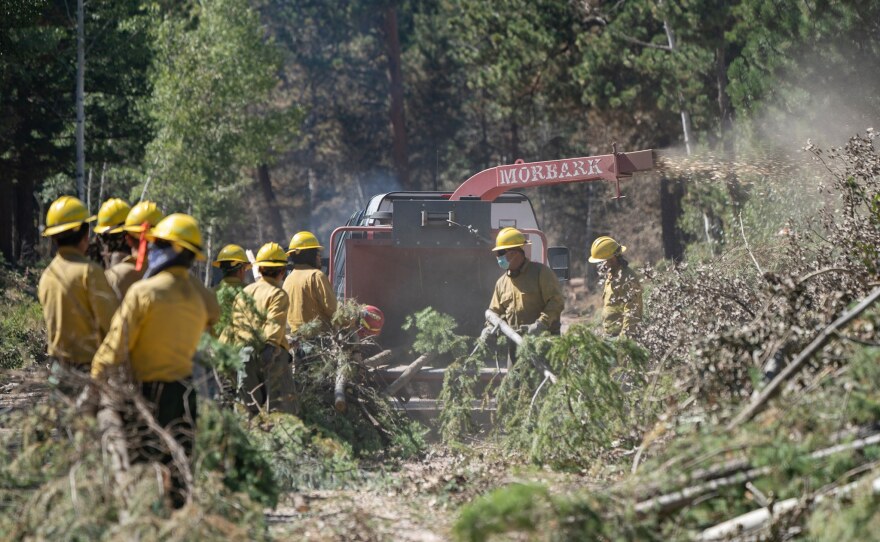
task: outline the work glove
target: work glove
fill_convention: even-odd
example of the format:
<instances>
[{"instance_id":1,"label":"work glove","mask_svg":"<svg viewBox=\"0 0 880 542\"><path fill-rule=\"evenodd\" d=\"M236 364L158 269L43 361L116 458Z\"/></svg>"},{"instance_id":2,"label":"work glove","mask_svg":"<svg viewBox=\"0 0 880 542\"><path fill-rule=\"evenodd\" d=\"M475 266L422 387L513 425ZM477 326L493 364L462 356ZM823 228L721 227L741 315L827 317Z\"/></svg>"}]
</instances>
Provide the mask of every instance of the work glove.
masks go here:
<instances>
[{"instance_id":1,"label":"work glove","mask_svg":"<svg viewBox=\"0 0 880 542\"><path fill-rule=\"evenodd\" d=\"M491 347L497 344L497 336L493 327L485 327L482 331L478 340Z\"/></svg>"},{"instance_id":2,"label":"work glove","mask_svg":"<svg viewBox=\"0 0 880 542\"><path fill-rule=\"evenodd\" d=\"M547 330L547 326L540 321L537 321L529 325L525 325L521 326L519 330L521 335L525 335L534 336L538 335Z\"/></svg>"}]
</instances>

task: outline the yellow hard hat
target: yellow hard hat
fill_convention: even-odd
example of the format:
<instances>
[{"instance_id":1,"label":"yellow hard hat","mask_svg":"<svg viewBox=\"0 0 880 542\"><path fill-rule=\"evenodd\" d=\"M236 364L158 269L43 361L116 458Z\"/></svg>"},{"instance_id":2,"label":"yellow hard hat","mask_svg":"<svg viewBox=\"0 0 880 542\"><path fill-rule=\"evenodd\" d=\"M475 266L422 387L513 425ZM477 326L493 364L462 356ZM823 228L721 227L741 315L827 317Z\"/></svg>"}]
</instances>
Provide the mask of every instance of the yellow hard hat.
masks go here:
<instances>
[{"instance_id":1,"label":"yellow hard hat","mask_svg":"<svg viewBox=\"0 0 880 542\"><path fill-rule=\"evenodd\" d=\"M272 242L263 245L259 250L255 259L255 264L259 267L283 267L287 265L287 256L284 250L278 243Z\"/></svg>"},{"instance_id":2,"label":"yellow hard hat","mask_svg":"<svg viewBox=\"0 0 880 542\"><path fill-rule=\"evenodd\" d=\"M146 235L147 239L152 242L158 239L166 241L178 246L189 250L195 254L198 260L204 260L205 256L202 250L202 239L197 222L192 216L180 213L176 213L168 216L163 219L153 228Z\"/></svg>"},{"instance_id":3,"label":"yellow hard hat","mask_svg":"<svg viewBox=\"0 0 880 542\"><path fill-rule=\"evenodd\" d=\"M242 263L249 266L249 261L245 251L241 246L234 244L228 244L221 249L212 265L215 267L219 267L222 262Z\"/></svg>"},{"instance_id":4,"label":"yellow hard hat","mask_svg":"<svg viewBox=\"0 0 880 542\"><path fill-rule=\"evenodd\" d=\"M103 203L97 215L97 223L94 229L95 233L101 234L106 233L110 230L115 228L117 229L109 233L118 233L122 231L117 228L123 225L131 209L131 205L119 198L110 198Z\"/></svg>"},{"instance_id":5,"label":"yellow hard hat","mask_svg":"<svg viewBox=\"0 0 880 542\"><path fill-rule=\"evenodd\" d=\"M503 250L522 247L531 243L527 240L524 234L517 229L512 227L503 228L497 235L495 246L491 251Z\"/></svg>"},{"instance_id":6,"label":"yellow hard hat","mask_svg":"<svg viewBox=\"0 0 880 542\"><path fill-rule=\"evenodd\" d=\"M599 263L607 260L614 256L621 254L626 251L626 247L619 244L617 241L610 237L606 236L601 236L594 241L591 247L591 255L588 260L591 263Z\"/></svg>"},{"instance_id":7,"label":"yellow hard hat","mask_svg":"<svg viewBox=\"0 0 880 542\"><path fill-rule=\"evenodd\" d=\"M287 253L287 254L298 253L303 250L314 249L323 249L315 235L313 233L306 231L300 231L294 235L291 239Z\"/></svg>"},{"instance_id":8,"label":"yellow hard hat","mask_svg":"<svg viewBox=\"0 0 880 542\"><path fill-rule=\"evenodd\" d=\"M156 226L165 216L154 201L143 201L136 204L127 215L124 225L111 231L111 233L117 233L121 231L125 231L134 234L141 234L143 223L148 223L150 227Z\"/></svg>"},{"instance_id":9,"label":"yellow hard hat","mask_svg":"<svg viewBox=\"0 0 880 542\"><path fill-rule=\"evenodd\" d=\"M61 196L52 203L48 209L46 221L46 228L42 235L48 237L77 228L83 224L95 220L96 216L90 216L87 209L81 200L75 197L69 196Z\"/></svg>"}]
</instances>

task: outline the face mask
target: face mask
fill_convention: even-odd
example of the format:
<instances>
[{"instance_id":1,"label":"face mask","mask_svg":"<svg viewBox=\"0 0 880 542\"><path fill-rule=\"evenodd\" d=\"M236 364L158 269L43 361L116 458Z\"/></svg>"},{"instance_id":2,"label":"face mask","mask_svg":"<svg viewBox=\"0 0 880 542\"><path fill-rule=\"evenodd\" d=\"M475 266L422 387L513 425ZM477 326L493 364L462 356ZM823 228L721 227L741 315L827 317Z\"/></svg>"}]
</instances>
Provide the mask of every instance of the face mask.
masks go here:
<instances>
[{"instance_id":1,"label":"face mask","mask_svg":"<svg viewBox=\"0 0 880 542\"><path fill-rule=\"evenodd\" d=\"M510 264L508 260L506 255L496 257L499 267L505 271L509 269Z\"/></svg>"},{"instance_id":2,"label":"face mask","mask_svg":"<svg viewBox=\"0 0 880 542\"><path fill-rule=\"evenodd\" d=\"M159 247L154 244L148 248L148 264L145 278L149 278L167 267L176 259L179 253L172 244L164 247Z\"/></svg>"}]
</instances>

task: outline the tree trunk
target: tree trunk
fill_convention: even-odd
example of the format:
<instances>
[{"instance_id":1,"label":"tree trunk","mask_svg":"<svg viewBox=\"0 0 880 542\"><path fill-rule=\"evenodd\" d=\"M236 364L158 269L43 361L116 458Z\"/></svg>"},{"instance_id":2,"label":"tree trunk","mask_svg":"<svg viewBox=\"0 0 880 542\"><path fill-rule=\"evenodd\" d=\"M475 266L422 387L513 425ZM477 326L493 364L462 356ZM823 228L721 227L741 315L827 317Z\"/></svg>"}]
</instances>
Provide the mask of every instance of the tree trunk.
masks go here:
<instances>
[{"instance_id":1,"label":"tree trunk","mask_svg":"<svg viewBox=\"0 0 880 542\"><path fill-rule=\"evenodd\" d=\"M265 201L269 224L272 231L272 237L282 244L285 239L284 224L280 212L276 196L272 186L268 166L265 164L260 164L256 171L256 180L259 186Z\"/></svg>"},{"instance_id":2,"label":"tree trunk","mask_svg":"<svg viewBox=\"0 0 880 542\"><path fill-rule=\"evenodd\" d=\"M403 188L412 189L409 176L407 142L404 106L404 91L401 64L401 52L396 11L396 5L392 3L386 7L383 20L383 26L390 83L390 116L392 131L392 156L395 172Z\"/></svg>"},{"instance_id":3,"label":"tree trunk","mask_svg":"<svg viewBox=\"0 0 880 542\"><path fill-rule=\"evenodd\" d=\"M9 262L15 261L14 248L16 246L15 235L15 219L16 185L10 175L0 180L0 250L4 259Z\"/></svg>"},{"instance_id":4,"label":"tree trunk","mask_svg":"<svg viewBox=\"0 0 880 542\"><path fill-rule=\"evenodd\" d=\"M680 109L680 114L682 125L683 138L687 155L690 156L692 152L692 146L691 123L689 113L685 107L685 100L681 91L679 91L677 97ZM669 48L674 53L676 50L676 42L674 32L666 19L663 22Z\"/></svg>"},{"instance_id":5,"label":"tree trunk","mask_svg":"<svg viewBox=\"0 0 880 542\"><path fill-rule=\"evenodd\" d=\"M84 21L84 0L77 0L77 55L76 78L76 131L75 135L76 143L76 175L78 196L80 200L85 201L85 188L84 127L85 118L84 107L84 72L85 68Z\"/></svg>"},{"instance_id":6,"label":"tree trunk","mask_svg":"<svg viewBox=\"0 0 880 542\"><path fill-rule=\"evenodd\" d=\"M734 164L736 157L733 124L733 114L727 89L728 83L727 71L728 67L726 47L723 43L717 47L715 57L715 71L717 91L717 101L719 110L721 141L724 155L728 163L727 184L729 195L735 211L740 210L745 202L746 195L737 177Z\"/></svg>"},{"instance_id":7,"label":"tree trunk","mask_svg":"<svg viewBox=\"0 0 880 542\"><path fill-rule=\"evenodd\" d=\"M13 251L13 257L20 262L30 263L36 260L36 253L37 233L35 221L36 212L34 202L35 183L33 177L27 173L20 177L16 187L15 207L14 212L15 220L14 229L15 233Z\"/></svg>"},{"instance_id":8,"label":"tree trunk","mask_svg":"<svg viewBox=\"0 0 880 542\"><path fill-rule=\"evenodd\" d=\"M209 224L207 230L207 238L205 246L205 257L207 262L211 262L213 259L213 230L214 232L213 224ZM205 287L212 287L212 273L213 267L210 263L206 263L205 268L203 283Z\"/></svg>"},{"instance_id":9,"label":"tree trunk","mask_svg":"<svg viewBox=\"0 0 880 542\"><path fill-rule=\"evenodd\" d=\"M662 238L665 259L680 263L684 255L684 244L681 231L678 225L678 221L682 214L682 200L685 192L683 182L676 180L671 180L664 177L660 183L660 195Z\"/></svg>"},{"instance_id":10,"label":"tree trunk","mask_svg":"<svg viewBox=\"0 0 880 542\"><path fill-rule=\"evenodd\" d=\"M517 120L512 118L511 123L511 153L510 164L521 158L520 154L519 133L519 128Z\"/></svg>"}]
</instances>

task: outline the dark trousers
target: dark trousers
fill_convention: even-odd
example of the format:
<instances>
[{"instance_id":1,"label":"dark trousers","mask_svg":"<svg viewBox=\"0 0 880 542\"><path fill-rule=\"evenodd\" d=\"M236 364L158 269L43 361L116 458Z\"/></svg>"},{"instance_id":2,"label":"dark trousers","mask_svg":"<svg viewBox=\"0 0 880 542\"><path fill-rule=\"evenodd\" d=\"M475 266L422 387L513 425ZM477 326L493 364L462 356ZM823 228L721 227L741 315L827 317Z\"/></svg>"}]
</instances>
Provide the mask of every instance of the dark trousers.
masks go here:
<instances>
[{"instance_id":1,"label":"dark trousers","mask_svg":"<svg viewBox=\"0 0 880 542\"><path fill-rule=\"evenodd\" d=\"M276 411L292 414L297 412L296 396L291 364L291 356L286 350L271 344L266 344L258 356L254 355L247 363L245 369L245 377L241 387L242 398L249 411L253 414L259 413L261 409L269 412Z\"/></svg>"},{"instance_id":2,"label":"dark trousers","mask_svg":"<svg viewBox=\"0 0 880 542\"><path fill-rule=\"evenodd\" d=\"M184 450L191 469L195 437L197 409L196 391L189 380L170 382L142 382L142 393L159 425L169 433ZM171 473L172 492L170 497L177 508L185 502L185 483L180 471L175 465L168 448L155 433L147 429L144 433L144 443L138 450L142 460L157 461L167 465Z\"/></svg>"}]
</instances>

